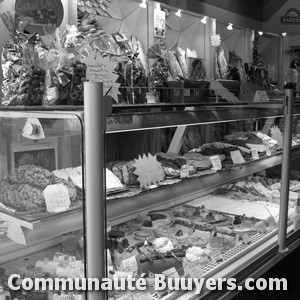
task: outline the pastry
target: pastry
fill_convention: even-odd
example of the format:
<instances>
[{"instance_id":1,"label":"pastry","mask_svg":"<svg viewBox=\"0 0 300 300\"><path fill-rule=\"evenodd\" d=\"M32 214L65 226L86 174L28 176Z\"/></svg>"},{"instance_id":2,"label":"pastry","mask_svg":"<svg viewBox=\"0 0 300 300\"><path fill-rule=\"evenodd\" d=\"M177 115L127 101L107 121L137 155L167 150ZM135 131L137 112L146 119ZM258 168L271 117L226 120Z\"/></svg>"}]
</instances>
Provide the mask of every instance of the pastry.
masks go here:
<instances>
[{"instance_id":1,"label":"pastry","mask_svg":"<svg viewBox=\"0 0 300 300\"><path fill-rule=\"evenodd\" d=\"M156 251L162 254L166 254L169 251L173 250L174 248L172 241L170 239L163 237L162 238L158 238L153 241L153 245Z\"/></svg>"},{"instance_id":2,"label":"pastry","mask_svg":"<svg viewBox=\"0 0 300 300\"><path fill-rule=\"evenodd\" d=\"M77 195L77 191L74 185L67 180L58 177L48 170L38 166L30 165L24 165L7 173L0 183L0 200L3 204L16 209L18 211L32 211L42 209L46 207L43 191L48 185L63 184L68 190L69 197L71 202L75 202Z\"/></svg>"},{"instance_id":3,"label":"pastry","mask_svg":"<svg viewBox=\"0 0 300 300\"><path fill-rule=\"evenodd\" d=\"M186 251L186 259L190 262L194 262L198 261L202 264L204 264L208 263L209 259L207 254L199 247L194 246L189 248Z\"/></svg>"}]
</instances>

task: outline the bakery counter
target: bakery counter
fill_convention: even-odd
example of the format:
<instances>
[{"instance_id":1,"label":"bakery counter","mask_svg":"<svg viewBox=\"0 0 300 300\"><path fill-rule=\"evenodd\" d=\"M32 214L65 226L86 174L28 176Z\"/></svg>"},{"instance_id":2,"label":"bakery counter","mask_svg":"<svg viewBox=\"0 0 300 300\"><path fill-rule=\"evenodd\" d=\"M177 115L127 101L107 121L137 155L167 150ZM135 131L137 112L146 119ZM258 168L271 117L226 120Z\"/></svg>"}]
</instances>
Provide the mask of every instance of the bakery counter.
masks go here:
<instances>
[{"instance_id":1,"label":"bakery counter","mask_svg":"<svg viewBox=\"0 0 300 300\"><path fill-rule=\"evenodd\" d=\"M261 104L238 105L212 106L195 106L183 107L182 110L170 110L170 107L166 110L162 107L150 112L142 112L137 109L133 112L127 112L124 109L122 113L107 115L106 120L106 132L111 133L136 130L144 130L149 129L193 125L200 124L219 123L231 121L238 121L243 120L282 117L284 113L282 103L265 103ZM296 103L293 109L295 114L300 114L300 105Z\"/></svg>"},{"instance_id":2,"label":"bakery counter","mask_svg":"<svg viewBox=\"0 0 300 300\"><path fill-rule=\"evenodd\" d=\"M282 163L282 153L280 152L271 156L266 156L260 159L232 167L232 168L216 172L213 174L200 176L182 180L174 184L161 186L154 189L141 192L131 197L118 198L111 200L107 200L107 217L109 222L114 225L136 218L138 214L145 213L152 210L161 210L190 201L200 196L202 196L212 192L222 185L252 174L280 164ZM300 158L300 147L298 146L293 147L292 155L292 159Z\"/></svg>"}]
</instances>

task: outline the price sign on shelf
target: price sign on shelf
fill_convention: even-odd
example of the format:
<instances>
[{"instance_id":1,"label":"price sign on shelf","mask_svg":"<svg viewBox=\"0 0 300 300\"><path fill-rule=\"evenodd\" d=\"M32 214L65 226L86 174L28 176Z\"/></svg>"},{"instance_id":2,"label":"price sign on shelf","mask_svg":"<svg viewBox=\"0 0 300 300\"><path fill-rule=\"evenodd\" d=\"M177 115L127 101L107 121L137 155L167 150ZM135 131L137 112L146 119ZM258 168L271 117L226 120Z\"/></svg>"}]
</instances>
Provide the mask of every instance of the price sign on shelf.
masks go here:
<instances>
[{"instance_id":1,"label":"price sign on shelf","mask_svg":"<svg viewBox=\"0 0 300 300\"><path fill-rule=\"evenodd\" d=\"M236 151L232 151L230 152L231 158L234 164L241 164L245 163L245 161L240 151L238 150L234 150Z\"/></svg>"},{"instance_id":2,"label":"price sign on shelf","mask_svg":"<svg viewBox=\"0 0 300 300\"><path fill-rule=\"evenodd\" d=\"M47 210L49 212L57 212L64 211L69 209L71 203L70 200L68 190L63 184L53 184L55 185L50 185L45 188L43 192L46 204Z\"/></svg>"}]
</instances>

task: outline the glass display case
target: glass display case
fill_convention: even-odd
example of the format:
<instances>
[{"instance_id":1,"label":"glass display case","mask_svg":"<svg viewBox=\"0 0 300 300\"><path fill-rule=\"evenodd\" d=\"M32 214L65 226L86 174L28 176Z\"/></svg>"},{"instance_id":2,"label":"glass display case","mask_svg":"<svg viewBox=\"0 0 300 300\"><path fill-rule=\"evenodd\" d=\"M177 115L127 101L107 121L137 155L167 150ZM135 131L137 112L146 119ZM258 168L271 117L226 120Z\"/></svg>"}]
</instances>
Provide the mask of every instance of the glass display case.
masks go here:
<instances>
[{"instance_id":1,"label":"glass display case","mask_svg":"<svg viewBox=\"0 0 300 300\"><path fill-rule=\"evenodd\" d=\"M51 299L56 291L48 292L26 291L22 289L15 291L9 288L7 278L13 274L19 274L20 278L33 277L43 278L84 276L84 249L83 238L84 234L83 217L84 200L83 181L83 113L79 111L54 111L50 109L29 110L25 108L0 108L0 170L1 175L0 188L1 192L0 201L0 223L1 227L0 248L1 280L2 287L10 293L10 299Z\"/></svg>"},{"instance_id":2,"label":"glass display case","mask_svg":"<svg viewBox=\"0 0 300 300\"><path fill-rule=\"evenodd\" d=\"M280 100L268 103L254 103L245 105L215 104L208 105L186 104L159 104L114 106L112 113L105 116L105 154L101 155L106 167L106 198L103 204L106 211L107 236L103 244L107 249L107 276L144 275L150 282L153 274L163 274L170 277L201 278L222 278L235 277L237 285L242 285L245 278L258 276L299 244L297 202L300 183L297 172L291 176L288 199L281 200L281 167L283 155L284 107ZM84 142L83 110L66 111L53 109L25 110L5 108L0 110L1 136L0 150L1 190L0 203L1 233L0 256L1 268L5 269L5 278L11 274L20 274L23 278L40 276L77 277L90 274L84 268L85 256L84 233L89 225L84 224ZM108 293L108 299L144 299L149 296L154 299L215 299L233 292L225 290L212 292L204 288L199 296L195 291L155 291L150 283L146 292L136 291L125 294L114 290ZM300 156L298 125L300 107L297 102L293 108L293 126L291 159L296 166ZM279 247L280 215L288 214L284 239L284 251ZM29 299L33 292L16 293L4 286L17 299ZM53 299L56 291L38 294L39 299ZM101 200L97 196L92 205ZM94 265L100 255L96 253ZM96 244L99 236L93 237Z\"/></svg>"}]
</instances>

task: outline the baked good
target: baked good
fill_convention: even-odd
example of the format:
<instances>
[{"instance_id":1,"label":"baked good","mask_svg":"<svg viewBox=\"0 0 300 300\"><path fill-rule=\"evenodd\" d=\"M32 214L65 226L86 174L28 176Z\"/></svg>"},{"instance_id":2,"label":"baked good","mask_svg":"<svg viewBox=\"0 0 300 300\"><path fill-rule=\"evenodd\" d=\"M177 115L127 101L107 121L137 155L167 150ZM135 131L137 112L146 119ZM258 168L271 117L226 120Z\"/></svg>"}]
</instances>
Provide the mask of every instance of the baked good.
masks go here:
<instances>
[{"instance_id":1,"label":"baked good","mask_svg":"<svg viewBox=\"0 0 300 300\"><path fill-rule=\"evenodd\" d=\"M153 241L153 245L156 251L162 254L166 254L169 251L173 250L174 248L172 241L170 239L163 237L159 238L158 238Z\"/></svg>"},{"instance_id":2,"label":"baked good","mask_svg":"<svg viewBox=\"0 0 300 300\"><path fill-rule=\"evenodd\" d=\"M186 164L186 160L184 157L172 152L168 152L166 153L162 152L158 152L156 155L157 161L161 162L163 167L165 166L168 167L173 167L174 169L181 168L181 166L185 165Z\"/></svg>"},{"instance_id":3,"label":"baked good","mask_svg":"<svg viewBox=\"0 0 300 300\"><path fill-rule=\"evenodd\" d=\"M211 161L209 157L201 154L199 153L187 152L189 153L184 154L184 158L188 159L187 160L187 164L194 166L197 169L208 169L212 167L212 165Z\"/></svg>"},{"instance_id":4,"label":"baked good","mask_svg":"<svg viewBox=\"0 0 300 300\"><path fill-rule=\"evenodd\" d=\"M138 180L137 181L138 176L134 174L135 168L133 165L137 162L133 160L129 161L117 161L108 163L106 166L112 173L118 177L121 182L122 183L128 185L138 185L140 184Z\"/></svg>"},{"instance_id":5,"label":"baked good","mask_svg":"<svg viewBox=\"0 0 300 300\"><path fill-rule=\"evenodd\" d=\"M208 255L199 247L194 246L189 248L186 251L186 259L190 262L194 262L198 261L203 264L206 264L209 260Z\"/></svg>"},{"instance_id":6,"label":"baked good","mask_svg":"<svg viewBox=\"0 0 300 300\"><path fill-rule=\"evenodd\" d=\"M63 184L68 190L69 196L71 203L75 201L77 196L77 192L75 186L70 182L64 179L56 177L52 172L41 167L32 165L25 165L13 170L6 174L0 184L0 200L3 204L16 209L18 211L33 211L45 208L46 206L43 191L48 185L57 184Z\"/></svg>"}]
</instances>

